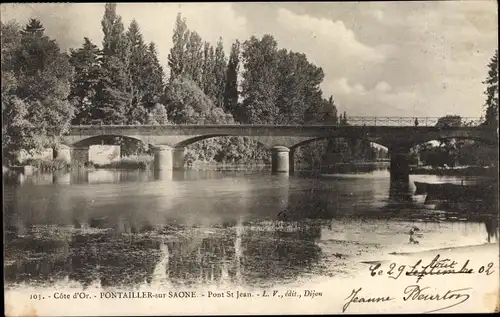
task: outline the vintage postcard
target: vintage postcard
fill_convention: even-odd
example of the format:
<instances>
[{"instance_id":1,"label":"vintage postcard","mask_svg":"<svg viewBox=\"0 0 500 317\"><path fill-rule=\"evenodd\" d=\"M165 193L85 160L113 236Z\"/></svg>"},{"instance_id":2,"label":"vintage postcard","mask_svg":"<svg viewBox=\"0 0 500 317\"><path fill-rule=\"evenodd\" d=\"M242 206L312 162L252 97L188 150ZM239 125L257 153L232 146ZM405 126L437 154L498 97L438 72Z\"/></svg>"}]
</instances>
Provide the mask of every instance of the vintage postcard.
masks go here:
<instances>
[{"instance_id":1,"label":"vintage postcard","mask_svg":"<svg viewBox=\"0 0 500 317\"><path fill-rule=\"evenodd\" d=\"M238 3L1 3L1 67L4 254L4 314L8 316L65 316L291 314L468 313L499 311L498 112L498 5L496 1L394 1L388 2Z\"/></svg>"}]
</instances>

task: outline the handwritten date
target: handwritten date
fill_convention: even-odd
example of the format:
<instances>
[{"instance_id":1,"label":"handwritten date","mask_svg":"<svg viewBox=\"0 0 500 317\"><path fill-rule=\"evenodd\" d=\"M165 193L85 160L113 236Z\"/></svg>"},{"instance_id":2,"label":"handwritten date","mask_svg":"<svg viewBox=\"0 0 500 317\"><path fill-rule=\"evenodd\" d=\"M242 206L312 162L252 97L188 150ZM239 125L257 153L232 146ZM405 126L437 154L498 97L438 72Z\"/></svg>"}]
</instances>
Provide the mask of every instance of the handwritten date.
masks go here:
<instances>
[{"instance_id":1,"label":"handwritten date","mask_svg":"<svg viewBox=\"0 0 500 317\"><path fill-rule=\"evenodd\" d=\"M459 274L471 274L476 273L473 269L469 267L470 260L468 260L462 265L455 261L447 258L441 259L439 253L430 263L426 264L420 259L413 265L399 265L395 263L391 263L389 266L389 270L382 269L380 263L370 266L371 276L381 276L385 274L390 278L394 279L398 279L401 275L417 277L417 284L425 275L436 275ZM482 266L477 270L477 273L490 275L494 273L493 267L494 263L490 262L486 266Z\"/></svg>"}]
</instances>

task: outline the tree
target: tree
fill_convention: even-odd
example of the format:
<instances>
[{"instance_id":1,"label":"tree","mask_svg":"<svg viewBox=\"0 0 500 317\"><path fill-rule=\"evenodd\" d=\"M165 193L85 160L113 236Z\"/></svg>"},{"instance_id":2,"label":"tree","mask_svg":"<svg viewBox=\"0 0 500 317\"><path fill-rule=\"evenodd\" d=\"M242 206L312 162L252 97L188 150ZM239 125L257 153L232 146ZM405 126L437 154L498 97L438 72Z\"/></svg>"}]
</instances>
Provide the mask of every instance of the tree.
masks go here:
<instances>
[{"instance_id":1,"label":"tree","mask_svg":"<svg viewBox=\"0 0 500 317\"><path fill-rule=\"evenodd\" d=\"M498 103L499 98L498 75L498 48L488 65L489 69L487 79L483 83L487 85L485 92L486 97L485 108L485 120L484 124L488 125L492 125L498 127Z\"/></svg>"},{"instance_id":2,"label":"tree","mask_svg":"<svg viewBox=\"0 0 500 317\"><path fill-rule=\"evenodd\" d=\"M148 74L147 79L149 84L146 93L145 98L146 102L151 103L156 103L162 95L164 90L164 81L163 83L164 74L163 69L159 61L155 43L151 42L148 47L147 55L147 61L145 70L145 74Z\"/></svg>"},{"instance_id":3,"label":"tree","mask_svg":"<svg viewBox=\"0 0 500 317\"><path fill-rule=\"evenodd\" d=\"M346 116L346 111L344 111L342 116L342 113L339 118L339 124L342 125L348 125L347 114Z\"/></svg>"},{"instance_id":4,"label":"tree","mask_svg":"<svg viewBox=\"0 0 500 317\"><path fill-rule=\"evenodd\" d=\"M202 87L202 75L203 57L203 53L202 49L203 47L203 43L201 37L195 32L189 31L189 38L186 44L185 52L184 57L185 55L185 66L183 72L182 71L183 76L190 78L200 87Z\"/></svg>"},{"instance_id":5,"label":"tree","mask_svg":"<svg viewBox=\"0 0 500 317\"><path fill-rule=\"evenodd\" d=\"M326 124L338 124L337 109L337 108L334 101L333 96L330 96L328 100L323 100L323 119L322 121Z\"/></svg>"},{"instance_id":6,"label":"tree","mask_svg":"<svg viewBox=\"0 0 500 317\"><path fill-rule=\"evenodd\" d=\"M215 66L215 59L213 46L206 42L205 41L203 52L203 61L202 78L203 85L200 87L207 96L214 96L216 91L216 82L213 70L214 70Z\"/></svg>"},{"instance_id":7,"label":"tree","mask_svg":"<svg viewBox=\"0 0 500 317\"><path fill-rule=\"evenodd\" d=\"M145 93L143 77L145 73L145 63L147 50L140 32L139 26L136 20L132 20L130 25L126 34L130 47L130 61L128 67L128 71L130 78L131 110L135 114L134 110L138 107L142 107L142 100ZM138 119L130 113L128 113L129 119Z\"/></svg>"},{"instance_id":8,"label":"tree","mask_svg":"<svg viewBox=\"0 0 500 317\"><path fill-rule=\"evenodd\" d=\"M101 78L103 74L102 65L102 51L87 38L84 38L84 42L81 48L74 50L70 50L70 63L75 70L75 74L71 83L71 89L69 99L75 107L75 117L72 122L75 124L86 124L91 122L92 120L99 119L99 101L98 96L101 92Z\"/></svg>"},{"instance_id":9,"label":"tree","mask_svg":"<svg viewBox=\"0 0 500 317\"><path fill-rule=\"evenodd\" d=\"M21 149L37 151L45 147L57 147L62 137L69 129L71 120L74 114L74 108L68 100L71 78L73 74L67 54L62 53L56 41L45 36L43 32L44 28L40 21L31 19L22 31L16 30L15 26L2 24L2 55L5 51L6 56L2 56L2 98L3 135L6 139L3 144L7 160L12 161ZM9 35L4 42L3 34Z\"/></svg>"},{"instance_id":10,"label":"tree","mask_svg":"<svg viewBox=\"0 0 500 317\"><path fill-rule=\"evenodd\" d=\"M324 78L324 74L321 68L317 67L308 61L306 55L284 50L279 50L278 55L278 106L280 109L282 123L292 123L301 124L307 121L315 120L322 111L322 93L319 87Z\"/></svg>"},{"instance_id":11,"label":"tree","mask_svg":"<svg viewBox=\"0 0 500 317\"><path fill-rule=\"evenodd\" d=\"M165 94L167 103L167 111L172 121L179 124L186 123L230 123L234 122L231 115L224 113L222 109L215 106L210 98L204 94L202 90L189 78L177 77L179 78L174 79L166 89Z\"/></svg>"},{"instance_id":12,"label":"tree","mask_svg":"<svg viewBox=\"0 0 500 317\"><path fill-rule=\"evenodd\" d=\"M103 42L103 68L104 74L102 80L103 90L100 97L102 118L105 123L112 124L117 124L126 123L128 114L132 111L131 103L132 96L129 73L130 51L130 43L127 37L124 33L124 27L120 17L116 13L116 4L108 2L105 6L105 12L101 23L104 35Z\"/></svg>"},{"instance_id":13,"label":"tree","mask_svg":"<svg viewBox=\"0 0 500 317\"><path fill-rule=\"evenodd\" d=\"M247 123L276 123L279 119L279 109L277 106L278 93L276 84L277 74L277 43L271 35L264 35L260 40L253 36L248 40L243 43L243 47L242 54L244 70L242 77L243 78L241 95L243 99L242 104L242 122Z\"/></svg>"},{"instance_id":14,"label":"tree","mask_svg":"<svg viewBox=\"0 0 500 317\"><path fill-rule=\"evenodd\" d=\"M231 113L235 117L237 121L240 121L240 114L239 103L238 80L239 66L240 58L239 60L240 50L240 43L237 39L232 45L226 72L226 82L224 94L224 108L226 112Z\"/></svg>"},{"instance_id":15,"label":"tree","mask_svg":"<svg viewBox=\"0 0 500 317\"><path fill-rule=\"evenodd\" d=\"M172 47L168 56L168 65L170 69L170 80L174 79L177 75L183 74L185 67L185 48L187 43L189 39L189 29L188 31L186 20L182 18L181 14L178 13L176 20L174 31L172 38L173 42L173 47Z\"/></svg>"},{"instance_id":16,"label":"tree","mask_svg":"<svg viewBox=\"0 0 500 317\"><path fill-rule=\"evenodd\" d=\"M161 104L157 103L153 108L149 114L148 117L148 124L167 124L168 122L168 115L165 106Z\"/></svg>"},{"instance_id":17,"label":"tree","mask_svg":"<svg viewBox=\"0 0 500 317\"><path fill-rule=\"evenodd\" d=\"M215 106L212 100L207 96L203 92L190 78L184 78L178 75L168 86L165 92L167 103L167 111L172 122L179 124L187 123L192 124L196 123L199 124L234 123L232 116L226 113L220 108ZM188 164L198 161L212 161L217 158L220 162L227 152L228 138L223 139L210 139L199 141L188 147L185 157Z\"/></svg>"},{"instance_id":18,"label":"tree","mask_svg":"<svg viewBox=\"0 0 500 317\"><path fill-rule=\"evenodd\" d=\"M34 18L31 18L29 22L23 29L21 32L22 37L23 36L29 36L42 37L44 33L45 29L40 21Z\"/></svg>"},{"instance_id":19,"label":"tree","mask_svg":"<svg viewBox=\"0 0 500 317\"><path fill-rule=\"evenodd\" d=\"M439 118L437 124L436 122L436 127L457 127L462 126L462 120L461 116L457 115L447 115L443 117L441 117Z\"/></svg>"},{"instance_id":20,"label":"tree","mask_svg":"<svg viewBox=\"0 0 500 317\"><path fill-rule=\"evenodd\" d=\"M219 38L215 51L213 75L215 80L215 88L214 95L210 96L214 102L217 107L223 107L224 101L224 94L226 83L226 71L227 63L224 51L223 45L222 38Z\"/></svg>"}]
</instances>

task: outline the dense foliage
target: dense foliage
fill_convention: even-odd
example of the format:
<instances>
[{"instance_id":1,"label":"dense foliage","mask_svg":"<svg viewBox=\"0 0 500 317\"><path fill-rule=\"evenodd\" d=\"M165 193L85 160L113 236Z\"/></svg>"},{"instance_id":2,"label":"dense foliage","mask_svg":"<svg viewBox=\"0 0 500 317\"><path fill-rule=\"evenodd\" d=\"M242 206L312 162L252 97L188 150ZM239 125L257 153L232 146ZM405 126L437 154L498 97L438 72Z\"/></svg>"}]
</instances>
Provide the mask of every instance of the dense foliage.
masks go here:
<instances>
[{"instance_id":1,"label":"dense foliage","mask_svg":"<svg viewBox=\"0 0 500 317\"><path fill-rule=\"evenodd\" d=\"M68 130L75 109L68 99L70 91L73 72L67 54L62 53L57 43L53 40L44 35L44 29L40 21L33 19L22 29L15 23L1 24L2 52L2 84L1 89L3 125L2 130L2 145L4 150L3 163L10 164L16 161L21 150L35 151L47 147L57 147L61 136Z\"/></svg>"},{"instance_id":2,"label":"dense foliage","mask_svg":"<svg viewBox=\"0 0 500 317\"><path fill-rule=\"evenodd\" d=\"M168 56L169 77L165 76L154 44L145 42L138 23L134 19L126 29L116 10L118 5L107 3L101 23L103 39L100 47L85 37L81 47L69 50L69 54L61 53L57 43L45 36L42 23L34 19L22 30L14 23L2 24L2 80L3 148L13 157L22 149L38 150L48 146L55 146L71 124L222 124L226 123L273 124L298 124L311 123L346 124L346 114L337 116L337 108L332 96L324 99L320 86L324 78L323 70L309 61L306 55L280 48L273 36L252 37L242 42L234 41L227 57L221 37L215 45L203 40L198 33L188 28L187 21L179 14L174 25L173 44ZM200 141L188 146L186 158L188 165L197 161L231 163L268 162L270 154L268 149L252 140L240 137L218 137ZM301 146L295 153L298 164L317 165L323 161L328 153L343 146L349 149L342 152L345 160L352 159L363 160L377 158L377 151L366 141L323 140ZM139 146L130 140L117 138L116 143L122 145L122 154L127 155L147 148ZM47 130L55 132L52 138L45 137Z\"/></svg>"},{"instance_id":3,"label":"dense foliage","mask_svg":"<svg viewBox=\"0 0 500 317\"><path fill-rule=\"evenodd\" d=\"M485 91L486 98L485 107L485 125L493 125L498 127L498 105L499 101L498 70L498 50L496 50L493 57L488 65L489 69L487 79L483 82L487 87Z\"/></svg>"}]
</instances>

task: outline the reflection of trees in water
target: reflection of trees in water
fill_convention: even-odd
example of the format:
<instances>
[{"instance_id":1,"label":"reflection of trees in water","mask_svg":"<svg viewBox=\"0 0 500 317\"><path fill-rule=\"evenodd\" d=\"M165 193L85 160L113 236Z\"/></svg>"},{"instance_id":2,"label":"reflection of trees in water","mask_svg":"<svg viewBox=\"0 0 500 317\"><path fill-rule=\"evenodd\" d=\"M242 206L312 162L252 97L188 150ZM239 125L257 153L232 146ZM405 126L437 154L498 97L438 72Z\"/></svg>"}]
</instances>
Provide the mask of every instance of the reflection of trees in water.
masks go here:
<instances>
[{"instance_id":1,"label":"reflection of trees in water","mask_svg":"<svg viewBox=\"0 0 500 317\"><path fill-rule=\"evenodd\" d=\"M490 217L486 219L484 219L484 221L487 233L487 237L488 243L490 243L493 236L498 242L499 227L498 222L498 218L496 217Z\"/></svg>"},{"instance_id":2,"label":"reflection of trees in water","mask_svg":"<svg viewBox=\"0 0 500 317\"><path fill-rule=\"evenodd\" d=\"M272 222L268 226L260 224L252 230L238 226L206 234L201 232L197 232L168 243L168 265L166 269L168 278L172 284L209 284L226 280L238 283L244 281L248 284L259 284L267 282L271 279L278 281L298 276L318 260L321 250L314 242L320 235L320 226L295 223L294 227L280 228L276 227L277 223Z\"/></svg>"},{"instance_id":3,"label":"reflection of trees in water","mask_svg":"<svg viewBox=\"0 0 500 317\"><path fill-rule=\"evenodd\" d=\"M170 281L174 284L190 284L216 281L220 281L226 267L226 263L234 254L232 247L234 243L234 233L226 234L222 233L218 233L203 237L182 237L181 239L167 243L169 250L169 257L167 271Z\"/></svg>"},{"instance_id":4,"label":"reflection of trees in water","mask_svg":"<svg viewBox=\"0 0 500 317\"><path fill-rule=\"evenodd\" d=\"M299 222L292 227L285 227L283 231L278 228L267 231L259 230L251 231L247 231L242 239L242 243L244 247L242 266L244 280L249 284L263 284L279 282L295 278L308 270L312 265L318 261L321 253L320 247L316 245L315 240L321 235L321 229L319 225L307 224Z\"/></svg>"},{"instance_id":5,"label":"reflection of trees in water","mask_svg":"<svg viewBox=\"0 0 500 317\"><path fill-rule=\"evenodd\" d=\"M100 280L102 286L129 285L136 285L150 279L155 265L159 258L159 243L149 237L138 235L116 234L111 230L101 231L93 229L83 229L76 232L64 234L60 232L44 232L40 236L35 236L32 228L27 237L18 238L16 243L10 243L5 257L15 261L12 265L6 266L6 282L50 283L67 277L86 286L96 280ZM141 232L140 227L136 230Z\"/></svg>"}]
</instances>

